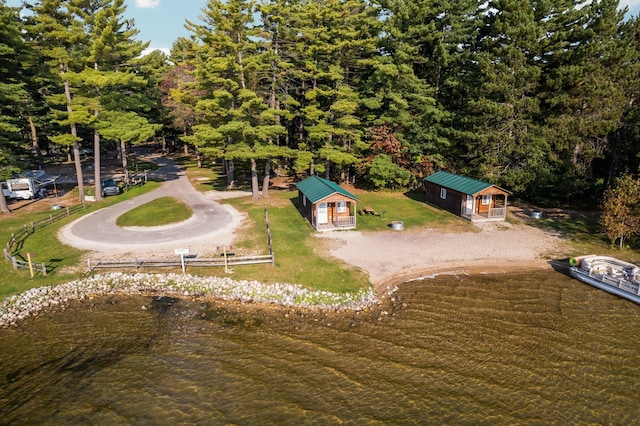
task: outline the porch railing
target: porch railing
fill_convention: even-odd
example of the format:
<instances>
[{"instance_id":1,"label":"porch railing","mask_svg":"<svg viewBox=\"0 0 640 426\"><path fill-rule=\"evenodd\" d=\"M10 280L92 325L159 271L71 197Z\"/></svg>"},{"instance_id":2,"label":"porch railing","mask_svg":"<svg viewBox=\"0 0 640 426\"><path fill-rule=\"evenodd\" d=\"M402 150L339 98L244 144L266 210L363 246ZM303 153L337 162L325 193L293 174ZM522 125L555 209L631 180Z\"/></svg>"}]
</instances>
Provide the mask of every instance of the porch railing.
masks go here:
<instances>
[{"instance_id":1,"label":"porch railing","mask_svg":"<svg viewBox=\"0 0 640 426\"><path fill-rule=\"evenodd\" d=\"M506 216L506 210L503 206L502 208L493 208L489 209L489 218L495 218L500 217L502 218Z\"/></svg>"},{"instance_id":2,"label":"porch railing","mask_svg":"<svg viewBox=\"0 0 640 426\"><path fill-rule=\"evenodd\" d=\"M474 215L473 209L465 208L462 209L462 215L463 217L471 220L475 217L482 217L490 219L499 218L506 218L506 208L502 207L498 208L490 208L488 212L479 213Z\"/></svg>"},{"instance_id":3,"label":"porch railing","mask_svg":"<svg viewBox=\"0 0 640 426\"><path fill-rule=\"evenodd\" d=\"M356 220L355 216L351 216L347 217L343 217L336 219L329 223L323 224L318 224L317 227L318 230L323 230L343 228L353 228L356 224Z\"/></svg>"},{"instance_id":4,"label":"porch railing","mask_svg":"<svg viewBox=\"0 0 640 426\"><path fill-rule=\"evenodd\" d=\"M350 217L345 217L339 218L333 221L334 226L339 227L350 227L355 226L355 216L348 216Z\"/></svg>"}]
</instances>

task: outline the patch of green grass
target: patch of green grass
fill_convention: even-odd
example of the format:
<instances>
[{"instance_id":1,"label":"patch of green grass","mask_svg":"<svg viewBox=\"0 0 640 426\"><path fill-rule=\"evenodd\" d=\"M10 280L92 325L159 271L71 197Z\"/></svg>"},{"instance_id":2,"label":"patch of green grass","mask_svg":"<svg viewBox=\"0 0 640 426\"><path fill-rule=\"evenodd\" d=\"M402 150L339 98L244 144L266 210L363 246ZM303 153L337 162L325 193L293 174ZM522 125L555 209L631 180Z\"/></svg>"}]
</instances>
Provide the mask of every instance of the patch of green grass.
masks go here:
<instances>
[{"instance_id":1,"label":"patch of green grass","mask_svg":"<svg viewBox=\"0 0 640 426\"><path fill-rule=\"evenodd\" d=\"M222 165L217 163L213 164L206 164L202 167L197 167L197 161L190 157L185 156L176 158L175 161L179 164L184 167L192 185L193 185L196 190L201 191L218 190L223 191L227 189L227 183L226 178L222 172Z\"/></svg>"},{"instance_id":2,"label":"patch of green grass","mask_svg":"<svg viewBox=\"0 0 640 426\"><path fill-rule=\"evenodd\" d=\"M387 229L392 221L402 221L405 229L426 227L435 228L447 227L448 231L452 232L473 231L474 227L471 223L452 214L429 205L424 202L424 196L422 192L415 191L406 193L388 192L371 192L356 194L358 199L357 206L358 211L368 206L377 212L378 216L366 214L357 214L357 229L363 231L379 231Z\"/></svg>"},{"instance_id":3,"label":"patch of green grass","mask_svg":"<svg viewBox=\"0 0 640 426\"><path fill-rule=\"evenodd\" d=\"M153 171L157 170L159 167L156 163L145 161L141 161L143 162L137 162L129 164L127 168L130 171L136 172Z\"/></svg>"},{"instance_id":4,"label":"patch of green grass","mask_svg":"<svg viewBox=\"0 0 640 426\"><path fill-rule=\"evenodd\" d=\"M322 248L324 241L313 237L313 229L290 201L296 194L288 191L277 192L273 191L267 200L253 201L249 198L233 199L227 201L238 209L247 213L252 223L238 234L242 237L235 245L242 250L258 249L257 254L268 254L264 208L266 203L275 256L275 266L264 265L246 266L234 268L233 278L244 279L253 279L269 283L293 283L316 289L341 293L369 287L368 277L360 270L328 256Z\"/></svg>"},{"instance_id":5,"label":"patch of green grass","mask_svg":"<svg viewBox=\"0 0 640 426\"><path fill-rule=\"evenodd\" d=\"M607 255L638 264L638 260L640 260L640 254L636 251L626 248L621 250L616 247L612 247L609 241L601 232L599 221L600 215L596 212L569 212L564 214L541 219L531 222L532 225L548 231L557 233L570 242L571 251L567 255L571 257L590 254Z\"/></svg>"},{"instance_id":6,"label":"patch of green grass","mask_svg":"<svg viewBox=\"0 0 640 426\"><path fill-rule=\"evenodd\" d=\"M190 207L178 199L171 197L161 197L127 212L117 218L116 223L120 227L133 226L158 226L181 222L192 216L193 212Z\"/></svg>"},{"instance_id":7,"label":"patch of green grass","mask_svg":"<svg viewBox=\"0 0 640 426\"><path fill-rule=\"evenodd\" d=\"M62 227L84 215L95 211L99 209L131 198L157 188L159 184L154 182L150 182L117 196L107 197L104 201L97 203L87 203L85 210L53 223L39 226L34 233L30 233L31 223L46 219L61 212L48 210L29 213L23 213L19 209L7 215L0 215L0 242L5 248L12 235L23 229L25 224L29 230L30 235L12 250L12 255L17 255L19 259L26 261L26 252L37 254L33 261L37 268L35 277L31 278L29 269L20 269L14 270L11 263L2 257L0 259L0 297L4 297L24 291L31 288L58 284L76 279L84 275L86 267L79 261L86 252L63 244L56 236ZM48 272L47 276L43 276L39 270L41 263L45 263ZM77 187L72 193L73 201L77 200ZM71 202L62 203L71 207Z\"/></svg>"}]
</instances>

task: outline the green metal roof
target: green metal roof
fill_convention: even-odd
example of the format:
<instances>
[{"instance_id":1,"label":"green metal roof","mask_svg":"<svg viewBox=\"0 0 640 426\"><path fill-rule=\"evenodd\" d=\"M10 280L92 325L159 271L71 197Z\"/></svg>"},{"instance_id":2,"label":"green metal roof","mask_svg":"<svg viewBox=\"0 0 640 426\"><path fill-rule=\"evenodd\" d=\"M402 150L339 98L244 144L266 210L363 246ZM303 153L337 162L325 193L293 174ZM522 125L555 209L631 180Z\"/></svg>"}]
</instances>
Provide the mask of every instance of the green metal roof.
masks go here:
<instances>
[{"instance_id":1,"label":"green metal roof","mask_svg":"<svg viewBox=\"0 0 640 426\"><path fill-rule=\"evenodd\" d=\"M313 204L335 193L341 194L352 199L357 200L356 197L335 183L317 176L313 175L301 181L296 184L297 187Z\"/></svg>"},{"instance_id":2,"label":"green metal roof","mask_svg":"<svg viewBox=\"0 0 640 426\"><path fill-rule=\"evenodd\" d=\"M473 195L493 186L492 184L467 177L457 175L443 171L439 171L424 179L424 180L435 184L464 194Z\"/></svg>"}]
</instances>

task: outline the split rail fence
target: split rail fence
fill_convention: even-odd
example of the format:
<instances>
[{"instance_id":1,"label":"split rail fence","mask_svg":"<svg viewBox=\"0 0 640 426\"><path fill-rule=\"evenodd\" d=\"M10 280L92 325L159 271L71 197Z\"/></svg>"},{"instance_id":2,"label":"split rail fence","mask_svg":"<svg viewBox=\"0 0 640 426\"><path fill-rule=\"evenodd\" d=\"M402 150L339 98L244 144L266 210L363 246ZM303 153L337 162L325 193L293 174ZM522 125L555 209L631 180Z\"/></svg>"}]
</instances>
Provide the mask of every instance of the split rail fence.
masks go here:
<instances>
[{"instance_id":1,"label":"split rail fence","mask_svg":"<svg viewBox=\"0 0 640 426\"><path fill-rule=\"evenodd\" d=\"M88 268L90 272L97 269L166 268L185 268L190 266L195 267L223 267L226 269L233 266L263 264L275 264L270 225L267 209L266 205L264 211L266 226L266 231L269 254L263 255L236 256L231 252L227 252L226 246L218 258L198 258L194 256L185 255L181 258L173 259L138 259L98 260L88 259Z\"/></svg>"},{"instance_id":2,"label":"split rail fence","mask_svg":"<svg viewBox=\"0 0 640 426\"><path fill-rule=\"evenodd\" d=\"M29 225L25 224L21 230L12 234L10 239L3 250L5 259L12 263L14 269L26 269L33 268L33 270L40 272L43 276L47 276L47 267L46 262L38 263L34 263L24 259L24 256L18 253L23 246L24 240L39 229L58 221L86 208L85 203L71 207L66 207L56 214L50 214L49 216L37 221L32 221Z\"/></svg>"}]
</instances>

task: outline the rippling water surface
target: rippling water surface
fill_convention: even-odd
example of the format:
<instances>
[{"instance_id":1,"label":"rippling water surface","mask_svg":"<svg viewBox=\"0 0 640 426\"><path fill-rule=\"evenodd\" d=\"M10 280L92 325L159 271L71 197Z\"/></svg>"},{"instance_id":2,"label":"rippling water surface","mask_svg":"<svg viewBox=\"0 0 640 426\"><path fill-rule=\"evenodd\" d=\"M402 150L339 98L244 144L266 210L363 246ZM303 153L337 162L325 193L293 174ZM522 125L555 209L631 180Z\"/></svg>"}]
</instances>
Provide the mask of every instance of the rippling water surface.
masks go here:
<instances>
[{"instance_id":1,"label":"rippling water surface","mask_svg":"<svg viewBox=\"0 0 640 426\"><path fill-rule=\"evenodd\" d=\"M14 329L0 330L0 411L3 423L26 424L371 424L584 424L588 423L637 424L640 414L640 307L555 272L506 276L446 276L401 284L397 299L375 311L334 315L301 313L180 300L169 303L153 303L149 297L112 297L89 301L45 314Z\"/></svg>"}]
</instances>

